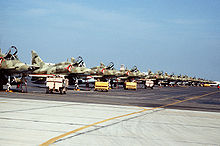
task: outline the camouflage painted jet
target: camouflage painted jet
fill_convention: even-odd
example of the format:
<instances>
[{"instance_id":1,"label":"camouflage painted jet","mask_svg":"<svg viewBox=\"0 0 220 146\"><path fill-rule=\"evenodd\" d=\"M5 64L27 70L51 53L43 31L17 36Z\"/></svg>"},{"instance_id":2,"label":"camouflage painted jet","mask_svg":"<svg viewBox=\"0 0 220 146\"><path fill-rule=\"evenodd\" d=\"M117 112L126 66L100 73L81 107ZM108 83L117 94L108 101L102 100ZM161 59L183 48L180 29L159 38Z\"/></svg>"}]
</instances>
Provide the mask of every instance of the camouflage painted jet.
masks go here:
<instances>
[{"instance_id":1,"label":"camouflage painted jet","mask_svg":"<svg viewBox=\"0 0 220 146\"><path fill-rule=\"evenodd\" d=\"M159 86L164 85L165 86L169 84L169 79L171 78L170 75L169 76L167 72L164 73L163 71L158 71L155 73L154 73L150 70L148 70L148 74L145 79L149 79L155 82L153 83L156 85L161 85Z\"/></svg>"},{"instance_id":2,"label":"camouflage painted jet","mask_svg":"<svg viewBox=\"0 0 220 146\"><path fill-rule=\"evenodd\" d=\"M104 81L115 78L121 73L118 70L114 69L114 63L112 62L110 62L108 66L106 66L102 63L100 63L100 66L98 66L91 68L90 74L93 78L98 79Z\"/></svg>"},{"instance_id":3,"label":"camouflage painted jet","mask_svg":"<svg viewBox=\"0 0 220 146\"><path fill-rule=\"evenodd\" d=\"M154 74L151 71L149 75L149 71L148 74L147 78L152 79L156 84L161 85L165 85L163 86L170 85L178 85L197 86L201 84L212 83L212 81L208 81L203 79L199 79L198 77L198 79L194 77L190 77L186 75L181 75L181 74L177 76L178 75L174 75L174 73L170 75L169 75L166 73L163 74L163 72L159 71L158 72Z\"/></svg>"},{"instance_id":4,"label":"camouflage painted jet","mask_svg":"<svg viewBox=\"0 0 220 146\"><path fill-rule=\"evenodd\" d=\"M52 64L44 63L43 61L38 55L35 51L30 52L32 53L32 64L34 68L36 68L33 72L33 74L40 74L44 75L51 74L65 74L69 73L69 71L67 67L72 64L69 62L63 62L56 64Z\"/></svg>"},{"instance_id":5,"label":"camouflage painted jet","mask_svg":"<svg viewBox=\"0 0 220 146\"><path fill-rule=\"evenodd\" d=\"M136 81L142 79L146 77L146 74L139 71L135 65L131 70L128 70L128 69L123 66L125 65L121 65L120 72L120 74L117 79L120 81L118 82L124 83L126 81Z\"/></svg>"},{"instance_id":6,"label":"camouflage painted jet","mask_svg":"<svg viewBox=\"0 0 220 146\"><path fill-rule=\"evenodd\" d=\"M68 62L63 62L55 64L51 64L45 63L43 61L38 55L35 51L32 51L32 65L37 69L33 71L33 74L37 74L48 75L54 74L71 75L75 75L86 74L90 72L90 69L87 68L83 66L84 63L82 59L82 57L78 57L78 59L76 60L73 58L71 58L71 62L67 61Z\"/></svg>"},{"instance_id":7,"label":"camouflage painted jet","mask_svg":"<svg viewBox=\"0 0 220 146\"><path fill-rule=\"evenodd\" d=\"M50 64L43 62L43 61L35 51L32 51L32 65L35 69L36 68L33 72L32 76L32 80L36 81L40 81L39 80L44 82L48 76L57 75L65 75L69 80L70 84L75 84L76 88L78 88L78 79L85 76L88 76L91 70L90 69L85 67L85 65L81 56L78 57L76 61L72 56L71 61L72 62L66 61L68 62L63 62L55 64Z\"/></svg>"},{"instance_id":8,"label":"camouflage painted jet","mask_svg":"<svg viewBox=\"0 0 220 146\"><path fill-rule=\"evenodd\" d=\"M160 86L164 85L162 86L167 86L171 84L172 84L176 85L179 81L180 83L181 78L177 76L173 75L175 74L170 75L169 76L167 72L164 73L163 71L157 71L156 73L152 73L149 69L147 78L153 80L155 84Z\"/></svg>"},{"instance_id":9,"label":"camouflage painted jet","mask_svg":"<svg viewBox=\"0 0 220 146\"><path fill-rule=\"evenodd\" d=\"M16 47L15 46L11 46L9 50L6 54L2 54L0 50L0 90L4 89L2 88L4 87L2 86L7 84L8 87L7 90L10 90L11 86L11 84L22 84L24 79L25 74L30 70L29 66L24 63L21 62L18 58L16 54L18 52ZM17 78L18 77L20 78Z\"/></svg>"}]
</instances>

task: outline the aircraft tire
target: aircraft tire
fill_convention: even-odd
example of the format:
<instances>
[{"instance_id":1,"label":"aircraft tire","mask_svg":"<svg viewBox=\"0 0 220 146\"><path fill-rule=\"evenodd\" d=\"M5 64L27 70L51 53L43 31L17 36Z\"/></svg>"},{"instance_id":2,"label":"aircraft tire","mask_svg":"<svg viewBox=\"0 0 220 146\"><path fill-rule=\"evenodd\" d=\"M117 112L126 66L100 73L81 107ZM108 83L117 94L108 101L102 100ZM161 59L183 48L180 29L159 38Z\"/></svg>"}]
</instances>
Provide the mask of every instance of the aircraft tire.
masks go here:
<instances>
[{"instance_id":1,"label":"aircraft tire","mask_svg":"<svg viewBox=\"0 0 220 146\"><path fill-rule=\"evenodd\" d=\"M63 92L63 88L60 88L60 93L62 96Z\"/></svg>"}]
</instances>

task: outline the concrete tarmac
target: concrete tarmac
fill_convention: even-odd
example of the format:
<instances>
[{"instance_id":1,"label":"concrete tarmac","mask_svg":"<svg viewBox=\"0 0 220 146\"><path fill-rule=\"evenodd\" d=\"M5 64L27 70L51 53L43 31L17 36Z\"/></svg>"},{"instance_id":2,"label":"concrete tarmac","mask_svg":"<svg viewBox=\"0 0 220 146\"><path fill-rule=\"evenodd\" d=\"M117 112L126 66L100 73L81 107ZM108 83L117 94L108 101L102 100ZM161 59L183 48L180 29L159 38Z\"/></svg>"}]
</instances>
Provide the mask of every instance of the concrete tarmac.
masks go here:
<instances>
[{"instance_id":1,"label":"concrete tarmac","mask_svg":"<svg viewBox=\"0 0 220 146\"><path fill-rule=\"evenodd\" d=\"M143 89L139 88L137 91L133 90L115 89L109 90L109 92L95 92L92 90L85 90L78 91L68 90L67 94L60 95L59 93L49 94L45 94L46 88L28 87L28 93L10 93L0 92L0 97L15 98L20 98L40 100L47 100L60 101L73 102L102 104L119 105L127 105L147 107L156 107L167 104L177 101L183 100L188 98L201 95L212 92L218 91L217 88L203 87L169 87L161 88L157 87L153 90L149 89ZM183 109L187 109L205 111L213 111L220 112L220 92L215 94L210 95L205 98L201 98L178 104L167 107L168 108Z\"/></svg>"},{"instance_id":2,"label":"concrete tarmac","mask_svg":"<svg viewBox=\"0 0 220 146\"><path fill-rule=\"evenodd\" d=\"M57 137L52 145L220 145L220 137L220 93L214 88L188 87L190 88L175 87L177 88L158 88L151 90L138 89L138 91L125 91L121 89L112 90L108 92L104 92L82 91L78 92L70 91L65 95L53 94L45 94L43 89L29 89L31 93L10 93L0 92L0 145L30 145L51 144L46 142L52 138Z\"/></svg>"}]
</instances>

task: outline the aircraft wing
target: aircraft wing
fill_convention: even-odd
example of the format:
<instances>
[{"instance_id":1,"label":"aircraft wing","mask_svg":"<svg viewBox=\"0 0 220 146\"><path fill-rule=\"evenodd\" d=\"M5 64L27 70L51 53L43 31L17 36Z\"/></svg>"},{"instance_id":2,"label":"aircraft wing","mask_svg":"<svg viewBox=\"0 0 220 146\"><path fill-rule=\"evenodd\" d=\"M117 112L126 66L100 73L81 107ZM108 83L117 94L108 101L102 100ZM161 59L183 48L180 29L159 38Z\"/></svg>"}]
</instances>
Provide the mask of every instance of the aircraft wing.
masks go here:
<instances>
[{"instance_id":1,"label":"aircraft wing","mask_svg":"<svg viewBox=\"0 0 220 146\"><path fill-rule=\"evenodd\" d=\"M11 70L15 70L17 68L13 67L9 67L11 68L0 68L0 70L7 71Z\"/></svg>"},{"instance_id":2,"label":"aircraft wing","mask_svg":"<svg viewBox=\"0 0 220 146\"><path fill-rule=\"evenodd\" d=\"M47 77L56 76L52 74L31 74L28 76L33 77L46 78Z\"/></svg>"},{"instance_id":3,"label":"aircraft wing","mask_svg":"<svg viewBox=\"0 0 220 146\"><path fill-rule=\"evenodd\" d=\"M29 68L31 68L31 70L35 70L40 68L40 66L36 65L32 65L28 64Z\"/></svg>"},{"instance_id":4,"label":"aircraft wing","mask_svg":"<svg viewBox=\"0 0 220 146\"><path fill-rule=\"evenodd\" d=\"M94 78L102 78L104 76L100 75L95 75L90 77Z\"/></svg>"}]
</instances>

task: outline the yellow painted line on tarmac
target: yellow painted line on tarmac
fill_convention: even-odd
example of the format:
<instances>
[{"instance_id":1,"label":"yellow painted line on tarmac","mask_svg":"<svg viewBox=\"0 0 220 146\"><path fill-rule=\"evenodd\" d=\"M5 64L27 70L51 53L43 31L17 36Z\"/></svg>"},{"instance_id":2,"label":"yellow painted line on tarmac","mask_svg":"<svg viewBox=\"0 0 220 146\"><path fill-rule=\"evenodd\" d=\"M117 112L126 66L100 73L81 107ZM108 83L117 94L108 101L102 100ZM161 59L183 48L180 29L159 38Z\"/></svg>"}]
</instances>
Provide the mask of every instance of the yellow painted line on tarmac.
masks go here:
<instances>
[{"instance_id":1,"label":"yellow painted line on tarmac","mask_svg":"<svg viewBox=\"0 0 220 146\"><path fill-rule=\"evenodd\" d=\"M133 112L128 114L118 116L110 118L97 122L94 123L89 125L84 126L68 132L53 138L52 138L45 142L39 145L42 146L47 146L66 136L77 132L82 130L93 126L99 124L112 120L128 116L141 113L149 110L153 110L166 107L180 103L185 102L187 101L196 99L206 96L217 93L218 92L220 91L216 91L214 92L208 93L203 95L197 96L192 97L184 100L178 101L168 104L161 106L148 109L141 107L143 110L137 112Z\"/></svg>"},{"instance_id":2,"label":"yellow painted line on tarmac","mask_svg":"<svg viewBox=\"0 0 220 146\"><path fill-rule=\"evenodd\" d=\"M1 103L8 103L6 102L0 102Z\"/></svg>"}]
</instances>

